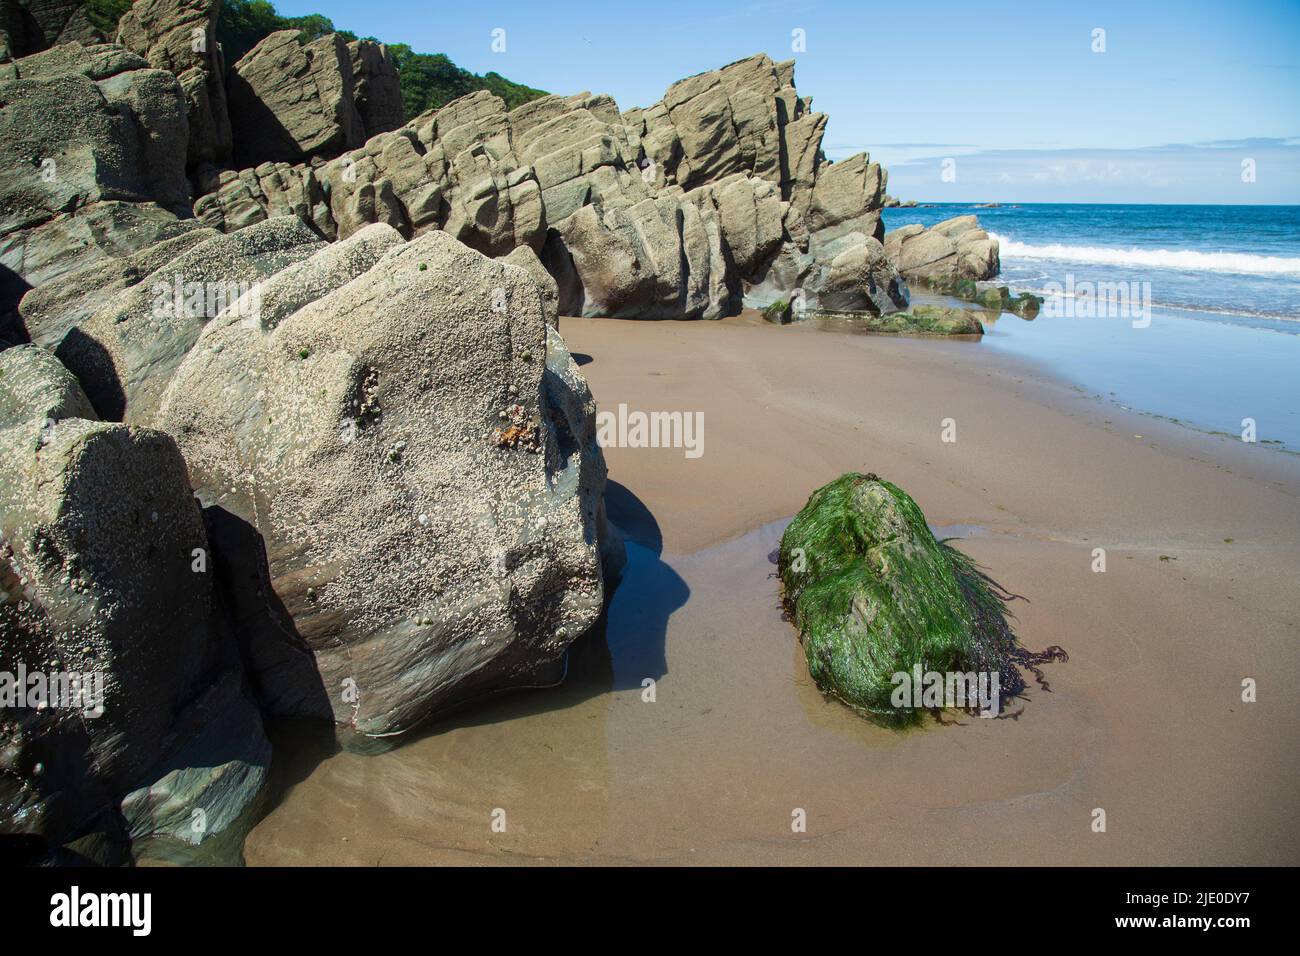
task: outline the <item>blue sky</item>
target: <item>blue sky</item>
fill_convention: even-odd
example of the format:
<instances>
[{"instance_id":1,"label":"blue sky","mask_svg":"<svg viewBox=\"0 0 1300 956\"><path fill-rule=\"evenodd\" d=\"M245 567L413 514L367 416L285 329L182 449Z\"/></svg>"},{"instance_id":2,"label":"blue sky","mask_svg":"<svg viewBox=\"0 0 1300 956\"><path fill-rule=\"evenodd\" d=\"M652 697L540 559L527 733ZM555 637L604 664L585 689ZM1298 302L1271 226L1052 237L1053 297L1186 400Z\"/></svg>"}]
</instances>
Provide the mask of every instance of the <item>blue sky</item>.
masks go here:
<instances>
[{"instance_id":1,"label":"blue sky","mask_svg":"<svg viewBox=\"0 0 1300 956\"><path fill-rule=\"evenodd\" d=\"M830 118L824 147L832 160L863 150L888 167L893 195L927 201L1300 202L1300 0L1228 3L1168 0L999 2L776 0L616 3L485 2L476 5L392 0L279 0L282 14L324 13L338 26L428 52L442 52L473 72L497 71L511 79L562 94L584 90L611 93L622 108L652 103L672 81L762 51L778 59L796 58L796 87ZM505 29L506 51L491 51L493 29ZM804 30L806 51L792 52L792 30ZM1242 182L1244 160L1254 160L1255 182ZM1093 32L1105 30L1105 52L1094 52ZM954 159L955 180L941 177L944 159Z\"/></svg>"}]
</instances>

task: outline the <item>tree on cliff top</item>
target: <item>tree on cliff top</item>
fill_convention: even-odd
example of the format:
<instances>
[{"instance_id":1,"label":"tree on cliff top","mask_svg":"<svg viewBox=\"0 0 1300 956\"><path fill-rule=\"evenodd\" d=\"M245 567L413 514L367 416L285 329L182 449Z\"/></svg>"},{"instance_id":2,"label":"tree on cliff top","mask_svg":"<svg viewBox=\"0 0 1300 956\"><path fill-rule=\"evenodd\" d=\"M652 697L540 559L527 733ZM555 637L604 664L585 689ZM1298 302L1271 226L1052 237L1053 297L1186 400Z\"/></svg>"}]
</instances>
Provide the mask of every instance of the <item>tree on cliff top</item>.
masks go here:
<instances>
[{"instance_id":1,"label":"tree on cliff top","mask_svg":"<svg viewBox=\"0 0 1300 956\"><path fill-rule=\"evenodd\" d=\"M444 54L414 53L408 44L396 43L387 45L398 71L404 110L408 119L468 93L485 89L501 97L511 109L547 93L511 81L494 72L481 76L460 68ZM317 14L294 17L282 17L268 0L224 0L217 25L217 38L222 45L227 65L233 65L265 37L280 30L299 29L302 42L307 42L336 32L347 41L359 39L355 33L336 29L329 17Z\"/></svg>"}]
</instances>

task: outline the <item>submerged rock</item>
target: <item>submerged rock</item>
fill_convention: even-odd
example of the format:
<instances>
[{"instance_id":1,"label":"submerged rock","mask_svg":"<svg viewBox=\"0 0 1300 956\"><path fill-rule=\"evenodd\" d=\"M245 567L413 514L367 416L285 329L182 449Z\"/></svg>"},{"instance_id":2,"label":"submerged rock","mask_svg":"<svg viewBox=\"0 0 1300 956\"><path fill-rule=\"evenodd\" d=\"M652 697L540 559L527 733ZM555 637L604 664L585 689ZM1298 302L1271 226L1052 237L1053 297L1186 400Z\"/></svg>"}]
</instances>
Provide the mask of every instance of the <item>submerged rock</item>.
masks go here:
<instances>
[{"instance_id":1,"label":"submerged rock","mask_svg":"<svg viewBox=\"0 0 1300 956\"><path fill-rule=\"evenodd\" d=\"M827 312L815 311L803 313L799 317L828 328L849 331L920 335L982 335L985 330L976 312L969 309L934 306L914 306L907 312L879 315L869 312Z\"/></svg>"},{"instance_id":2,"label":"submerged rock","mask_svg":"<svg viewBox=\"0 0 1300 956\"><path fill-rule=\"evenodd\" d=\"M782 537L779 562L785 602L801 635L809 670L820 689L881 722L901 725L920 719L919 706L897 707L892 698L899 674L911 675L918 664L923 672L999 672L1002 692L1009 696L1022 686L1010 659L1014 643L1004 619L1000 599L966 556L936 540L915 502L898 487L875 476L848 473L814 492Z\"/></svg>"},{"instance_id":3,"label":"submerged rock","mask_svg":"<svg viewBox=\"0 0 1300 956\"><path fill-rule=\"evenodd\" d=\"M986 309L1012 313L1031 320L1036 316L1044 301L1042 297L1026 292L1014 296L1007 286L986 286L982 289L974 279L947 276L916 280L932 291L974 303Z\"/></svg>"}]
</instances>

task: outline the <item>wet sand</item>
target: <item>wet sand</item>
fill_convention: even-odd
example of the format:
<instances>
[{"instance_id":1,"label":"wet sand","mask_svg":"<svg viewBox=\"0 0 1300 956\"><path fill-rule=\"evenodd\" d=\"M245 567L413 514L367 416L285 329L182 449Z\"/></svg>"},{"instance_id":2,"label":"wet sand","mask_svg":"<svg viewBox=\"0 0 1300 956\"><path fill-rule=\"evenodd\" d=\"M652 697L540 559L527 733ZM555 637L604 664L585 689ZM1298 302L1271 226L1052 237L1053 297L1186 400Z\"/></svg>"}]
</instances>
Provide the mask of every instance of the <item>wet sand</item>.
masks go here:
<instances>
[{"instance_id":1,"label":"wet sand","mask_svg":"<svg viewBox=\"0 0 1300 956\"><path fill-rule=\"evenodd\" d=\"M603 409L704 411L704 455L691 461L678 449L609 448L611 514L629 532L630 563L603 630L575 646L563 686L502 696L453 715L392 752L369 756L304 747L277 770L295 783L245 843L249 864L717 863L968 864L1300 864L1296 670L1300 662L1300 458L1123 411L1014 358L965 342L852 335L751 322L635 322L565 318L560 325ZM909 490L934 526L945 527L1015 599L1015 631L1029 649L1062 645L1070 659L1044 667L1050 690L1034 684L1002 720L968 718L900 734L870 725L819 694L808 676L793 629L781 616L769 552L812 490L847 470L874 471ZM1241 702L1241 681L1258 681L1258 703ZM956 419L956 443L939 440L944 418ZM1091 571L1095 547L1106 548L1107 572ZM1106 810L1106 833L1092 832L1093 808ZM807 832L791 832L794 810L806 811ZM505 833L492 830L496 809L504 810Z\"/></svg>"}]
</instances>

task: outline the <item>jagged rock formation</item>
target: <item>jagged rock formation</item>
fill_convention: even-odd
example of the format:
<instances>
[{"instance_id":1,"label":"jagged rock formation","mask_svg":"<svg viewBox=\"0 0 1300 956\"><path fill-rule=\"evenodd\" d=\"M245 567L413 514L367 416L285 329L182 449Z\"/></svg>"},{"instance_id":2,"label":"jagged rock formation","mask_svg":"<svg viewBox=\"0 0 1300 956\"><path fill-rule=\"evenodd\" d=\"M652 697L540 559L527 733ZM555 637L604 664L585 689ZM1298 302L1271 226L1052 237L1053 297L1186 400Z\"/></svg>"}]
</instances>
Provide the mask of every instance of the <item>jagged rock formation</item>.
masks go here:
<instances>
[{"instance_id":1,"label":"jagged rock formation","mask_svg":"<svg viewBox=\"0 0 1300 956\"><path fill-rule=\"evenodd\" d=\"M59 675L99 675L101 696L95 701L95 677L81 684L87 698L7 703L0 727L0 832L40 834L54 847L80 840L90 845L166 837L183 847L221 836L258 798L271 758L258 710L246 691L237 646L218 611L203 517L191 493L185 464L173 438L160 431L99 421L76 381L50 353L34 345L0 351L0 673L41 673L51 689Z\"/></svg>"},{"instance_id":2,"label":"jagged rock formation","mask_svg":"<svg viewBox=\"0 0 1300 956\"><path fill-rule=\"evenodd\" d=\"M174 73L186 95L189 136L185 167L195 174L211 165L222 165L230 159L231 132L224 81L225 65L215 35L215 26L221 0L137 0L119 21L116 43L145 57L152 66Z\"/></svg>"},{"instance_id":3,"label":"jagged rock formation","mask_svg":"<svg viewBox=\"0 0 1300 956\"><path fill-rule=\"evenodd\" d=\"M230 69L229 100L234 138L234 161L239 168L255 166L265 162L296 162L319 156L332 157L365 141L365 130L355 104L353 71L347 44L335 33L301 45L297 30L283 30L266 37Z\"/></svg>"},{"instance_id":4,"label":"jagged rock formation","mask_svg":"<svg viewBox=\"0 0 1300 956\"><path fill-rule=\"evenodd\" d=\"M396 129L404 123L405 117L398 72L386 45L367 40L356 40L348 43L347 47L354 80L354 102L364 130L364 139Z\"/></svg>"},{"instance_id":5,"label":"jagged rock formation","mask_svg":"<svg viewBox=\"0 0 1300 956\"><path fill-rule=\"evenodd\" d=\"M189 190L184 167L187 132L182 89L172 74L152 68L139 56L109 44L84 47L73 42L0 67L0 164L10 172L0 180L0 339L21 340L25 337L14 326L17 302L29 288L95 261L129 254L194 225L178 226L176 213L189 210Z\"/></svg>"},{"instance_id":6,"label":"jagged rock formation","mask_svg":"<svg viewBox=\"0 0 1300 956\"><path fill-rule=\"evenodd\" d=\"M322 165L263 164L254 169L219 174L213 191L196 202L195 213L214 229L234 230L271 215L292 212L311 222L327 238L345 237L367 223L384 222L411 236L437 228L490 255L503 255L522 245L536 250L559 286L560 312L591 315L714 317L736 311L742 303L761 306L799 290L813 306L888 312L907 306L906 289L879 247L885 173L862 154L835 164L824 160L820 147L826 120L793 90L792 63L776 64L763 54L675 84L658 105L621 114L610 97L587 94L544 97L507 112L502 101L484 92L469 95Z\"/></svg>"},{"instance_id":7,"label":"jagged rock formation","mask_svg":"<svg viewBox=\"0 0 1300 956\"><path fill-rule=\"evenodd\" d=\"M659 104L624 113L605 95L548 96L512 110L482 91L364 140L400 118L390 62L375 44L271 36L234 66L232 139L220 51L211 35L217 0L139 0L119 24L120 45L68 43L0 66L0 160L15 172L0 187L0 345L36 342L0 353L1 470L0 651L7 661L102 662L113 688L108 737L52 715L25 714L1 727L0 814L60 845L168 835L190 843L191 810L205 809L207 834L233 833L255 803L267 766L261 715L319 716L363 735L392 735L477 694L536 681L597 618L622 551L604 516L605 465L594 432L595 403L557 330L558 314L713 317L798 297L803 307L889 316L908 306L907 287L880 242L885 173L863 155L829 164L820 149L826 119L795 93L791 66L760 55L673 85ZM985 247L964 227L950 240L962 268ZM210 580L189 569L196 549L210 558Z\"/></svg>"},{"instance_id":8,"label":"jagged rock formation","mask_svg":"<svg viewBox=\"0 0 1300 956\"><path fill-rule=\"evenodd\" d=\"M965 215L946 220L928 228L918 225L908 225L887 233L884 242L885 253L896 263L901 274L908 280L931 281L966 279L982 280L994 277L1000 270L999 243L980 227L975 215Z\"/></svg>"}]
</instances>

